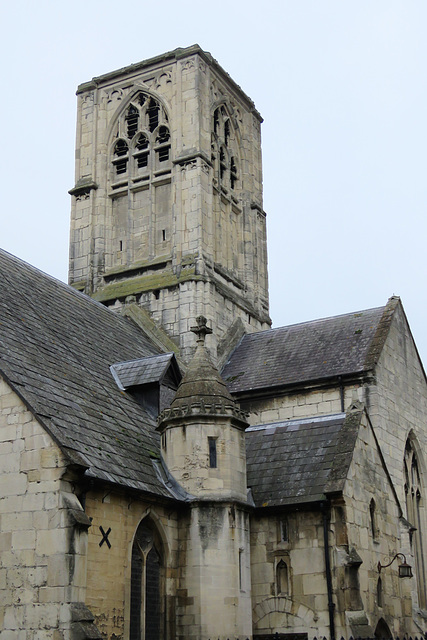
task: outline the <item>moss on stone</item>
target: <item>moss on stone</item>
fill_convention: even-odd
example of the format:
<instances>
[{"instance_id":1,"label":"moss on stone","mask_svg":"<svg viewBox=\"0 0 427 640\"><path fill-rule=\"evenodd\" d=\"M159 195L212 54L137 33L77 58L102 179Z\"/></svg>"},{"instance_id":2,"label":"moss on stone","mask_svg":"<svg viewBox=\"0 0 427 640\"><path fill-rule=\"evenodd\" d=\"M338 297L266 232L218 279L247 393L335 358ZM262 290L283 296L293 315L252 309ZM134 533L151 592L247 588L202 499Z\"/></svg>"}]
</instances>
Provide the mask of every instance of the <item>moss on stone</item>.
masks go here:
<instances>
[{"instance_id":1,"label":"moss on stone","mask_svg":"<svg viewBox=\"0 0 427 640\"><path fill-rule=\"evenodd\" d=\"M195 276L195 267L187 268L181 271L180 277L171 271L144 275L128 279L120 282L108 284L104 287L96 292L92 297L97 301L104 302L125 297L129 295L141 293L147 291L153 291L164 288L176 286L180 283L190 280L200 280L200 276Z\"/></svg>"}]
</instances>

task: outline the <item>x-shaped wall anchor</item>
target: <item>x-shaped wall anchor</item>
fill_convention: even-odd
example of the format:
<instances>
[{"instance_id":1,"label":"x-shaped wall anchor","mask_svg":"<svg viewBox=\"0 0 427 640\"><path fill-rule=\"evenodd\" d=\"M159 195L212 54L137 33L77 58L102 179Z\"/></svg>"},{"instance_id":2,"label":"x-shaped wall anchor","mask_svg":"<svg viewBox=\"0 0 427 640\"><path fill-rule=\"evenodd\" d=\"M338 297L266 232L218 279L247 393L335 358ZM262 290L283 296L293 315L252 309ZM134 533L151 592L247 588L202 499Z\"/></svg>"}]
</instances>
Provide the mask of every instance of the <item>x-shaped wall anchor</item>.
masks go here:
<instances>
[{"instance_id":1,"label":"x-shaped wall anchor","mask_svg":"<svg viewBox=\"0 0 427 640\"><path fill-rule=\"evenodd\" d=\"M103 536L101 541L99 543L99 547L101 547L105 541L109 549L111 548L111 544L109 540L108 541L108 537L111 532L111 527L109 527L106 533L101 525L99 528L99 529L102 535Z\"/></svg>"}]
</instances>

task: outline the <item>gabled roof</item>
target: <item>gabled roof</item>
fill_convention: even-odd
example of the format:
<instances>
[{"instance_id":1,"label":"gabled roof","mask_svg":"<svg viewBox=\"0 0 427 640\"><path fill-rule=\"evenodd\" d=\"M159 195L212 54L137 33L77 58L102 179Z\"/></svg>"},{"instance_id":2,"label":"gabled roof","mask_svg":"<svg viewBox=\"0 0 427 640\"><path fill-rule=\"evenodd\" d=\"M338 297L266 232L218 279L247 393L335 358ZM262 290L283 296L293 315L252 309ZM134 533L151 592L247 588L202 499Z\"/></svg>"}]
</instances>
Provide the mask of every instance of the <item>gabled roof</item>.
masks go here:
<instances>
[{"instance_id":1,"label":"gabled roof","mask_svg":"<svg viewBox=\"0 0 427 640\"><path fill-rule=\"evenodd\" d=\"M178 367L174 353L166 353L114 364L110 368L112 374L119 388L124 391L132 387L145 385L156 382L161 383L169 368L172 367L174 376L178 385L180 378L179 367Z\"/></svg>"},{"instance_id":2,"label":"gabled roof","mask_svg":"<svg viewBox=\"0 0 427 640\"><path fill-rule=\"evenodd\" d=\"M244 336L222 371L222 375L231 393L240 394L320 381L330 378L360 374L372 369L377 361L387 335L394 310L399 302L399 298L391 298L386 306L348 314L268 330Z\"/></svg>"},{"instance_id":3,"label":"gabled roof","mask_svg":"<svg viewBox=\"0 0 427 640\"><path fill-rule=\"evenodd\" d=\"M109 368L111 364L155 355L159 353L133 323L64 284L48 276L0 249L0 373L54 438L71 460L87 467L86 475L159 495L170 496L153 467L151 458L159 456L158 436L154 428L153 418L129 395L118 390Z\"/></svg>"},{"instance_id":4,"label":"gabled roof","mask_svg":"<svg viewBox=\"0 0 427 640\"><path fill-rule=\"evenodd\" d=\"M325 500L327 494L342 491L352 457L362 414L361 410L347 413L273 423L252 427L246 430L247 475L248 485L251 489L256 507L264 508L277 507L289 507L296 504L313 503Z\"/></svg>"}]
</instances>

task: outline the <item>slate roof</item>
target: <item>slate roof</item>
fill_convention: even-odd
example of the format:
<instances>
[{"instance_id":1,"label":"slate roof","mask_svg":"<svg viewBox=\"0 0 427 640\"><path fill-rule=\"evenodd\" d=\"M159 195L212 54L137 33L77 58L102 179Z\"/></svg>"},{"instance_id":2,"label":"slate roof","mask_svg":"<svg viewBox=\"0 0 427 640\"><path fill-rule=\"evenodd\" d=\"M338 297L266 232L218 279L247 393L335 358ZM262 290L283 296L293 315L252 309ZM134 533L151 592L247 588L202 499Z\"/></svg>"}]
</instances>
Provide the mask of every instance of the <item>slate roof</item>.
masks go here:
<instances>
[{"instance_id":1,"label":"slate roof","mask_svg":"<svg viewBox=\"0 0 427 640\"><path fill-rule=\"evenodd\" d=\"M391 298L387 306L278 328L251 334L244 336L221 372L230 392L237 394L258 390L269 389L361 373L372 368L383 345L394 308L399 302L399 298Z\"/></svg>"},{"instance_id":2,"label":"slate roof","mask_svg":"<svg viewBox=\"0 0 427 640\"><path fill-rule=\"evenodd\" d=\"M171 363L171 360L175 360L174 353L165 353L125 362L115 363L110 368L112 374L121 390L125 390L134 386L143 385L161 381Z\"/></svg>"},{"instance_id":3,"label":"slate roof","mask_svg":"<svg viewBox=\"0 0 427 640\"><path fill-rule=\"evenodd\" d=\"M159 442L152 417L129 395L118 389L109 369L111 364L154 355L159 353L132 322L109 310L68 286L48 276L0 249L0 373L24 401L37 418L51 434L71 460L87 466L86 475L159 495L171 496L155 471L151 459L159 456Z\"/></svg>"},{"instance_id":4,"label":"slate roof","mask_svg":"<svg viewBox=\"0 0 427 640\"><path fill-rule=\"evenodd\" d=\"M351 460L362 414L361 410L346 414L342 413L334 415L272 423L246 429L247 479L256 506L265 508L317 502L324 500L327 493L342 491Z\"/></svg>"}]
</instances>

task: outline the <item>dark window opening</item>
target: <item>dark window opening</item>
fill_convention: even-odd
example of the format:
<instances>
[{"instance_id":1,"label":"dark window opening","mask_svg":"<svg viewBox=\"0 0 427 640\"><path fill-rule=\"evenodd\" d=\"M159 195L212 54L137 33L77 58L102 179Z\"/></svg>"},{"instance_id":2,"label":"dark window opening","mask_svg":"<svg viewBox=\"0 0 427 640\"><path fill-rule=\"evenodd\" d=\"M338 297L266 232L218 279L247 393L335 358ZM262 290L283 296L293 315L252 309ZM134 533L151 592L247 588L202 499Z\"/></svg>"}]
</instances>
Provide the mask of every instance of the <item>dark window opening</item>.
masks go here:
<instances>
[{"instance_id":1,"label":"dark window opening","mask_svg":"<svg viewBox=\"0 0 427 640\"><path fill-rule=\"evenodd\" d=\"M216 109L214 113L214 133L216 134L218 133L219 121L219 109Z\"/></svg>"},{"instance_id":2,"label":"dark window opening","mask_svg":"<svg viewBox=\"0 0 427 640\"><path fill-rule=\"evenodd\" d=\"M224 150L222 149L220 149L220 176L221 180L223 179L225 171L226 171L225 156Z\"/></svg>"},{"instance_id":3,"label":"dark window opening","mask_svg":"<svg viewBox=\"0 0 427 640\"><path fill-rule=\"evenodd\" d=\"M236 166L234 157L231 158L230 167L230 184L232 189L234 189L237 179L237 168Z\"/></svg>"},{"instance_id":4,"label":"dark window opening","mask_svg":"<svg viewBox=\"0 0 427 640\"><path fill-rule=\"evenodd\" d=\"M151 98L149 105L147 109L148 119L148 123L150 132L153 132L157 127L159 123L159 106L154 99Z\"/></svg>"},{"instance_id":5,"label":"dark window opening","mask_svg":"<svg viewBox=\"0 0 427 640\"><path fill-rule=\"evenodd\" d=\"M139 150L144 150L148 148L149 144L148 137L143 134L141 134L138 138L137 142L136 143L136 148Z\"/></svg>"},{"instance_id":6,"label":"dark window opening","mask_svg":"<svg viewBox=\"0 0 427 640\"><path fill-rule=\"evenodd\" d=\"M168 128L164 126L160 126L156 140L157 144L162 144L168 142L170 139L170 134Z\"/></svg>"},{"instance_id":7,"label":"dark window opening","mask_svg":"<svg viewBox=\"0 0 427 640\"><path fill-rule=\"evenodd\" d=\"M128 110L126 116L127 130L127 135L130 140L134 136L138 129L138 125L139 113L136 107L131 104Z\"/></svg>"},{"instance_id":8,"label":"dark window opening","mask_svg":"<svg viewBox=\"0 0 427 640\"><path fill-rule=\"evenodd\" d=\"M225 145L228 146L228 144L230 136L230 125L229 120L226 120L224 126L224 135Z\"/></svg>"},{"instance_id":9,"label":"dark window opening","mask_svg":"<svg viewBox=\"0 0 427 640\"><path fill-rule=\"evenodd\" d=\"M212 468L217 468L217 439L213 437L208 437L209 457L209 466Z\"/></svg>"},{"instance_id":10,"label":"dark window opening","mask_svg":"<svg viewBox=\"0 0 427 640\"><path fill-rule=\"evenodd\" d=\"M280 538L282 542L287 542L289 541L288 522L287 518L282 518L280 521Z\"/></svg>"},{"instance_id":11,"label":"dark window opening","mask_svg":"<svg viewBox=\"0 0 427 640\"><path fill-rule=\"evenodd\" d=\"M116 174L119 175L127 172L127 165L128 159L127 155L128 151L128 147L127 143L123 140L119 140L116 144L114 148L114 154L118 159L113 160L116 170Z\"/></svg>"},{"instance_id":12,"label":"dark window opening","mask_svg":"<svg viewBox=\"0 0 427 640\"><path fill-rule=\"evenodd\" d=\"M123 140L119 140L116 144L114 150L114 154L119 157L126 155L128 151L128 147L127 143Z\"/></svg>"},{"instance_id":13,"label":"dark window opening","mask_svg":"<svg viewBox=\"0 0 427 640\"><path fill-rule=\"evenodd\" d=\"M165 241L166 239L166 234L165 230L162 230L162 240Z\"/></svg>"},{"instance_id":14,"label":"dark window opening","mask_svg":"<svg viewBox=\"0 0 427 640\"><path fill-rule=\"evenodd\" d=\"M164 162L169 160L169 157L170 147L166 147L159 150L158 151L158 158L159 162Z\"/></svg>"},{"instance_id":15,"label":"dark window opening","mask_svg":"<svg viewBox=\"0 0 427 640\"><path fill-rule=\"evenodd\" d=\"M158 300L160 296L160 290L156 290L154 291L153 292L154 296L156 300Z\"/></svg>"},{"instance_id":16,"label":"dark window opening","mask_svg":"<svg viewBox=\"0 0 427 640\"><path fill-rule=\"evenodd\" d=\"M149 152L145 152L147 153L139 154L137 157L137 167L139 168L143 168L148 166L148 160Z\"/></svg>"},{"instance_id":17,"label":"dark window opening","mask_svg":"<svg viewBox=\"0 0 427 640\"><path fill-rule=\"evenodd\" d=\"M119 250L122 251L123 247L123 243L121 239L119 242Z\"/></svg>"},{"instance_id":18,"label":"dark window opening","mask_svg":"<svg viewBox=\"0 0 427 640\"><path fill-rule=\"evenodd\" d=\"M143 106L146 100L146 96L142 93L141 92L138 96L138 101L141 107L142 106Z\"/></svg>"}]
</instances>

